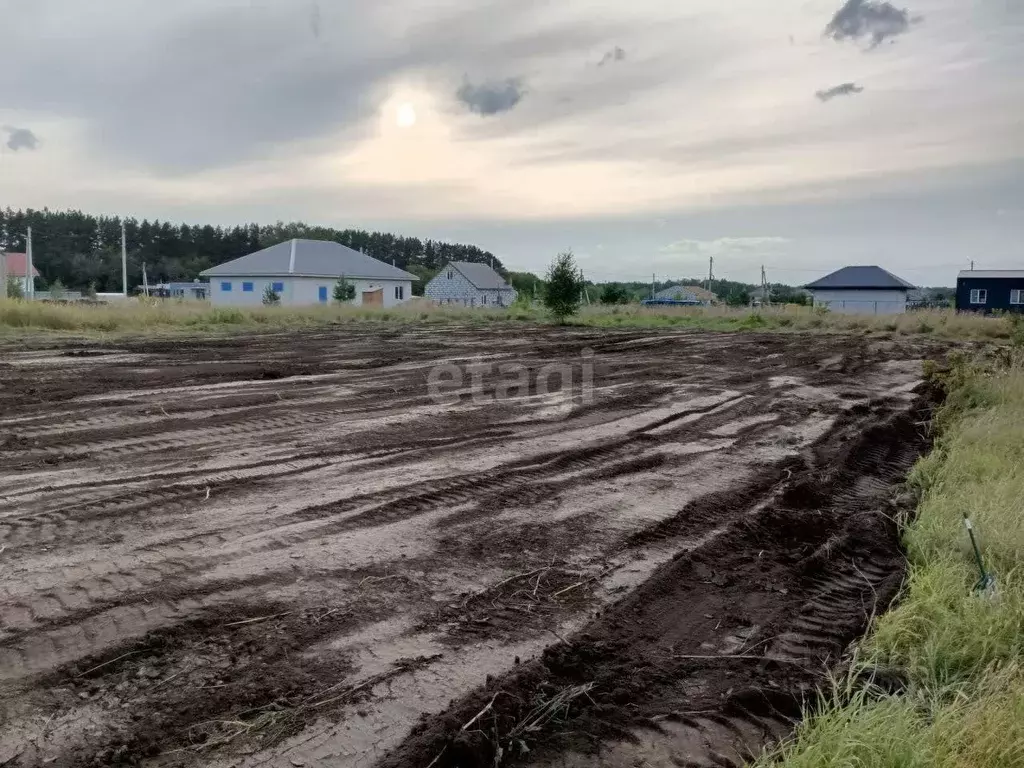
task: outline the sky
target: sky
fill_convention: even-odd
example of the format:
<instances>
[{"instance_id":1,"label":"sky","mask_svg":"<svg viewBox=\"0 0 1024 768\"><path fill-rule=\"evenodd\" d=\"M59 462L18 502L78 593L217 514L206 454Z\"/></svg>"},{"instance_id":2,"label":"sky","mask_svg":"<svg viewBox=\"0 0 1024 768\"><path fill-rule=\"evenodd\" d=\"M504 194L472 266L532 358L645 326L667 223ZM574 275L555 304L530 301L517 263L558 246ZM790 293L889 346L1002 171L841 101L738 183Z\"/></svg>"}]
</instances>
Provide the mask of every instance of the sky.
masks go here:
<instances>
[{"instance_id":1,"label":"sky","mask_svg":"<svg viewBox=\"0 0 1024 768\"><path fill-rule=\"evenodd\" d=\"M472 243L495 253L509 269L543 272L555 253L571 248L588 278L596 281L706 276L713 257L715 277L759 282L762 264L770 281L800 284L846 264L878 264L919 285L952 285L958 269L1024 267L1024 0L829 0L337 0L31 0L0 0L5 55L0 60L0 204L217 224L294 220Z\"/></svg>"}]
</instances>

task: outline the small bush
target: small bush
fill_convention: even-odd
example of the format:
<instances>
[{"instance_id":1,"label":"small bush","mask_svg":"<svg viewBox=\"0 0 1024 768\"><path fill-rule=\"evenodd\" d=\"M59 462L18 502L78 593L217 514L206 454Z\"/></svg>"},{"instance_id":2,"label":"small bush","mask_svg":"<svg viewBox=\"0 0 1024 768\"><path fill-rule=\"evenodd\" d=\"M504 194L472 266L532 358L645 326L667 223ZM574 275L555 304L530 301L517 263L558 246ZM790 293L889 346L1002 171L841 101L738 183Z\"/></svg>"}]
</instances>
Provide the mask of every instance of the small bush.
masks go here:
<instances>
[{"instance_id":1,"label":"small bush","mask_svg":"<svg viewBox=\"0 0 1024 768\"><path fill-rule=\"evenodd\" d=\"M555 319L560 323L578 313L585 284L582 274L577 266L572 252L568 251L557 255L547 272L547 283L545 287L544 300L545 305Z\"/></svg>"},{"instance_id":2,"label":"small bush","mask_svg":"<svg viewBox=\"0 0 1024 768\"><path fill-rule=\"evenodd\" d=\"M758 329L766 327L768 324L764 317L760 313L754 312L749 314L740 322L739 327L743 329Z\"/></svg>"}]
</instances>

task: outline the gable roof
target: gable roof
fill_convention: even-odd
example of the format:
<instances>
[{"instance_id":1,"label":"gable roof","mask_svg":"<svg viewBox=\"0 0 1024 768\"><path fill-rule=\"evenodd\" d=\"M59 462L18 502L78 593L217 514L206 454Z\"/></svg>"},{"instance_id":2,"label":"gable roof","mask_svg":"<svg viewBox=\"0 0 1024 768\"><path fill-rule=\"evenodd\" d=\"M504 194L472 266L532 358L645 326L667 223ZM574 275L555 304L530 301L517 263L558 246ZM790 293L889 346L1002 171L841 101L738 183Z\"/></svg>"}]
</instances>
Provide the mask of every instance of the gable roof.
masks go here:
<instances>
[{"instance_id":1,"label":"gable roof","mask_svg":"<svg viewBox=\"0 0 1024 768\"><path fill-rule=\"evenodd\" d=\"M333 241L293 239L213 267L200 273L202 277L290 276L341 277L399 280L418 280L417 276Z\"/></svg>"},{"instance_id":2,"label":"gable roof","mask_svg":"<svg viewBox=\"0 0 1024 768\"><path fill-rule=\"evenodd\" d=\"M1024 277L1024 270L965 270L958 273L958 279L967 278L1020 278Z\"/></svg>"},{"instance_id":3,"label":"gable roof","mask_svg":"<svg viewBox=\"0 0 1024 768\"><path fill-rule=\"evenodd\" d=\"M27 257L26 253L19 253L9 252L4 254L0 254L0 258L6 257L6 275L9 277L24 278L26 274L27 262ZM33 264L33 277L39 277L40 273L37 268Z\"/></svg>"},{"instance_id":4,"label":"gable roof","mask_svg":"<svg viewBox=\"0 0 1024 768\"><path fill-rule=\"evenodd\" d=\"M848 266L840 269L804 286L807 289L874 289L907 290L915 288L912 284L877 266Z\"/></svg>"},{"instance_id":5,"label":"gable roof","mask_svg":"<svg viewBox=\"0 0 1024 768\"><path fill-rule=\"evenodd\" d=\"M667 287L659 291L654 294L655 298L669 300L675 299L677 295L685 297L692 297L695 301L708 302L717 301L717 297L711 292L701 287L688 285L676 284Z\"/></svg>"},{"instance_id":6,"label":"gable roof","mask_svg":"<svg viewBox=\"0 0 1024 768\"><path fill-rule=\"evenodd\" d=\"M450 262L448 266L457 270L478 290L512 290L512 286L507 283L490 265L468 262Z\"/></svg>"}]
</instances>

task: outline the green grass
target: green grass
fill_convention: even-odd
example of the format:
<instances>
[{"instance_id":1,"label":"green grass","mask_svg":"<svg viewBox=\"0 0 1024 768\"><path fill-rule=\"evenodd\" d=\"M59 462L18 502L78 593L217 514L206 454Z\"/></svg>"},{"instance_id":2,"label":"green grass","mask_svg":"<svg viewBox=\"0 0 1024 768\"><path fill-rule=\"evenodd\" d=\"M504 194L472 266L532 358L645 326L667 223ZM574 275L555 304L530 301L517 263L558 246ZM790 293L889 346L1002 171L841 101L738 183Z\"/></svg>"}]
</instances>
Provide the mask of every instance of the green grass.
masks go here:
<instances>
[{"instance_id":1,"label":"green grass","mask_svg":"<svg viewBox=\"0 0 1024 768\"><path fill-rule=\"evenodd\" d=\"M935 421L940 431L934 451L918 463L909 480L922 494L917 518L904 529L910 568L907 592L896 608L880 617L857 651L856 670L879 666L901 670L910 684L903 695L884 695L877 691L853 691L849 683L837 683L835 694L818 712L810 713L791 742L759 761L758 766L778 765L784 768L925 768L1006 768L1024 765L1024 357L1018 349L999 365L979 365L957 360L948 378L950 396ZM998 591L994 599L974 595L971 589L978 576L961 517L966 511L978 530L987 566L996 573Z\"/></svg>"},{"instance_id":2,"label":"green grass","mask_svg":"<svg viewBox=\"0 0 1024 768\"><path fill-rule=\"evenodd\" d=\"M511 322L549 323L551 319L541 308L517 306L504 310L442 306L434 306L421 300L387 310L346 306L215 308L204 302L147 301L134 299L123 302L102 305L33 303L15 300L0 300L0 332L15 333L50 331L84 334L159 334L246 331L317 327L341 323L438 323L483 324ZM950 311L916 312L898 316L861 316L819 312L806 307L786 306L757 310L723 307L649 307L629 306L587 306L569 322L576 326L603 327L695 329L725 331L810 331L897 336L921 335L952 339L1009 339L1024 332L1012 319L956 314Z\"/></svg>"}]
</instances>

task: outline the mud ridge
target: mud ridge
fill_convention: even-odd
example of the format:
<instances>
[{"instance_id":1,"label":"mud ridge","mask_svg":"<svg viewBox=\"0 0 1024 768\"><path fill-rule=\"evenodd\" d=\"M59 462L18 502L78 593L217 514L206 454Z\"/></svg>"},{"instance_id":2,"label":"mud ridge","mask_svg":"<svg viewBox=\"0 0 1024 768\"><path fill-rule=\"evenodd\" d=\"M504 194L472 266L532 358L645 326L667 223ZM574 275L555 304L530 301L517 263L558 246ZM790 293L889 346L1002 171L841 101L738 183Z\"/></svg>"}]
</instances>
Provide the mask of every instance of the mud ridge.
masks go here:
<instances>
[{"instance_id":1,"label":"mud ridge","mask_svg":"<svg viewBox=\"0 0 1024 768\"><path fill-rule=\"evenodd\" d=\"M379 768L430 764L443 767L546 763L558 755L627 754L639 743L652 742L680 766L738 765L784 731L849 642L862 633L873 615L885 610L899 589L904 561L887 496L927 445L916 424L927 403L919 401L914 409L891 416L864 432L837 454L835 463L794 472L774 503L730 525L725 534L661 567L650 580L566 641L549 646L541 658L492 681L419 725L413 735L378 764ZM745 504L758 493L737 495L736 503Z\"/></svg>"}]
</instances>

